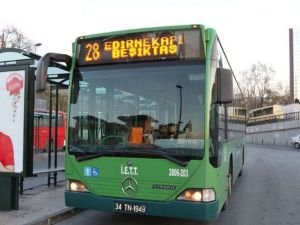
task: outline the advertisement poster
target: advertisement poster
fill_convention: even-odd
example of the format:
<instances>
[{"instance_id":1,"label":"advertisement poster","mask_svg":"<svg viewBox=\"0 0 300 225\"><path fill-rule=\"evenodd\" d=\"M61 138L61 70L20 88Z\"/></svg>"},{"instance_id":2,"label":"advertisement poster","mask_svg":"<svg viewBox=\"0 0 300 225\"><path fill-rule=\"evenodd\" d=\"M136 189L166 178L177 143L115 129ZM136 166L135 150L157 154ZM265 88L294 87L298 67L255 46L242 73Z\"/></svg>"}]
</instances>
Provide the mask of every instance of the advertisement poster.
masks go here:
<instances>
[{"instance_id":1,"label":"advertisement poster","mask_svg":"<svg viewBox=\"0 0 300 225\"><path fill-rule=\"evenodd\" d=\"M25 71L21 70L19 71L12 71L0 72L0 102L1 100L0 109L0 172L7 172L22 173L23 171L24 137L24 103Z\"/></svg>"}]
</instances>

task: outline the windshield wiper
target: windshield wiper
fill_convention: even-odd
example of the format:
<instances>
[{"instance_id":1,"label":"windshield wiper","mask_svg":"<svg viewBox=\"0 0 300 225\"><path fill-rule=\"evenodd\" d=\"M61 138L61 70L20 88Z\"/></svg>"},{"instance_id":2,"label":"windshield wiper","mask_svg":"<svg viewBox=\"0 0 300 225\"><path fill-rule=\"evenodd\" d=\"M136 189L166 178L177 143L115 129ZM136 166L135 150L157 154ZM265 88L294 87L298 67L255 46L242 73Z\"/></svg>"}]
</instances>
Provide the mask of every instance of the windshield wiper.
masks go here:
<instances>
[{"instance_id":1,"label":"windshield wiper","mask_svg":"<svg viewBox=\"0 0 300 225\"><path fill-rule=\"evenodd\" d=\"M186 161L182 161L174 157L169 155L162 151L161 150L153 149L154 150L150 152L153 153L157 155L161 156L170 161L174 163L183 167L187 166L188 162Z\"/></svg>"},{"instance_id":2,"label":"windshield wiper","mask_svg":"<svg viewBox=\"0 0 300 225\"><path fill-rule=\"evenodd\" d=\"M151 154L153 155L160 156L174 163L183 167L187 166L188 162L180 160L175 157L171 156L160 150L156 148L149 148L145 149L145 148L140 149L138 148L134 149L130 148L117 148L119 149L109 150L103 150L100 152L88 154L87 153L83 155L76 157L77 161L83 161L92 159L104 156L125 155L147 155Z\"/></svg>"},{"instance_id":3,"label":"windshield wiper","mask_svg":"<svg viewBox=\"0 0 300 225\"><path fill-rule=\"evenodd\" d=\"M175 157L169 155L163 151L162 151L158 149L162 149L161 147L157 145L151 144L152 145L142 146L144 147L138 146L133 148L136 150L138 149L140 151L132 151L133 147L131 146L129 151L125 153L140 154L151 154L151 153L158 156L161 156L170 161L183 167L185 167L188 163L189 162L179 160ZM128 149L128 147L120 147L122 148L117 148L120 149ZM147 151L144 151L145 150Z\"/></svg>"},{"instance_id":4,"label":"windshield wiper","mask_svg":"<svg viewBox=\"0 0 300 225\"><path fill-rule=\"evenodd\" d=\"M104 156L110 156L122 154L125 152L121 151L123 152L117 151L101 151L101 152L89 154L84 155L76 157L77 161L83 161L92 159Z\"/></svg>"},{"instance_id":5,"label":"windshield wiper","mask_svg":"<svg viewBox=\"0 0 300 225\"><path fill-rule=\"evenodd\" d=\"M170 161L177 164L177 165L185 167L188 163L189 162L183 161L182 161L174 157L169 155L163 151L162 151L158 149L162 148L156 145L150 145L153 147L145 146L141 149L149 149L153 151L146 151L142 152L138 151L132 151L132 147L128 153L126 150L126 153L136 154L140 154L145 155L145 154L150 155L156 155L161 156ZM139 149L138 147L135 149ZM123 149L128 149L126 148L125 148Z\"/></svg>"},{"instance_id":6,"label":"windshield wiper","mask_svg":"<svg viewBox=\"0 0 300 225\"><path fill-rule=\"evenodd\" d=\"M73 145L69 145L69 153L79 153L83 155L84 155L88 154L82 149L78 147Z\"/></svg>"}]
</instances>

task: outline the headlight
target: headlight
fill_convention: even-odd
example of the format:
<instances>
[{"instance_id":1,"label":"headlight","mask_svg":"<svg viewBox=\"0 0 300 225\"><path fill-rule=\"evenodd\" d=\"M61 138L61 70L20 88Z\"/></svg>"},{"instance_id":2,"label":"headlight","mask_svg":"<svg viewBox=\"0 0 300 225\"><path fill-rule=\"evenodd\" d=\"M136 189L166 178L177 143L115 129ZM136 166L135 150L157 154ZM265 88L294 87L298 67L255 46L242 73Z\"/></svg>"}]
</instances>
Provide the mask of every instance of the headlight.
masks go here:
<instances>
[{"instance_id":1,"label":"headlight","mask_svg":"<svg viewBox=\"0 0 300 225\"><path fill-rule=\"evenodd\" d=\"M88 190L84 184L79 181L72 180L68 180L67 185L67 190L73 191L76 192L88 192Z\"/></svg>"},{"instance_id":2,"label":"headlight","mask_svg":"<svg viewBox=\"0 0 300 225\"><path fill-rule=\"evenodd\" d=\"M216 197L214 189L188 189L183 192L177 197L177 200L191 201L198 202L208 202L215 201L216 199Z\"/></svg>"}]
</instances>

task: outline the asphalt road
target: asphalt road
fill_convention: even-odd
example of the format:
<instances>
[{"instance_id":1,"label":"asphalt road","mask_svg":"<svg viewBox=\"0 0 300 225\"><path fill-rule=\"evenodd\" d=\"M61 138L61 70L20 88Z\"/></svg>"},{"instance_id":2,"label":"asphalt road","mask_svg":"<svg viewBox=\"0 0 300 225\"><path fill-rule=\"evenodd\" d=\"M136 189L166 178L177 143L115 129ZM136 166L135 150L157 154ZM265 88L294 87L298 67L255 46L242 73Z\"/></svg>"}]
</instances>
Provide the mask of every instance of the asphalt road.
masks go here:
<instances>
[{"instance_id":1,"label":"asphalt road","mask_svg":"<svg viewBox=\"0 0 300 225\"><path fill-rule=\"evenodd\" d=\"M213 225L288 225L300 225L300 150L295 150L291 148L270 147L262 146L248 146L248 154L243 175L235 184L232 196L227 210L221 213L219 217L216 221L209 223L205 223L193 221L155 217L128 215L109 213L88 210L57 224L62 225L83 225L87 224L92 225L151 225L155 224L166 225Z\"/></svg>"}]
</instances>

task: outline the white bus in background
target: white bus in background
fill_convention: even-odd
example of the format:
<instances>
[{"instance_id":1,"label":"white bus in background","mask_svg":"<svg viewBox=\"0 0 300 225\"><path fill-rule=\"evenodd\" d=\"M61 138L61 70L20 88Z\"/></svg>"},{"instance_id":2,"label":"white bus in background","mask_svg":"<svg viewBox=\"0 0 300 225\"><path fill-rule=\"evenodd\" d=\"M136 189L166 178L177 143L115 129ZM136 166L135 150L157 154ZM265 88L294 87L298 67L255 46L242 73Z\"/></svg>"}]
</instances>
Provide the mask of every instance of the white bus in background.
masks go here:
<instances>
[{"instance_id":1,"label":"white bus in background","mask_svg":"<svg viewBox=\"0 0 300 225\"><path fill-rule=\"evenodd\" d=\"M230 116L243 117L243 119L246 115L246 109L242 107L234 107L230 106L229 108L228 106L228 115Z\"/></svg>"},{"instance_id":2,"label":"white bus in background","mask_svg":"<svg viewBox=\"0 0 300 225\"><path fill-rule=\"evenodd\" d=\"M262 124L263 123L275 122L283 119L284 117L283 113L284 115L283 107L282 105L274 104L276 105L267 106L259 108L254 109L249 111L248 127L250 125Z\"/></svg>"}]
</instances>

